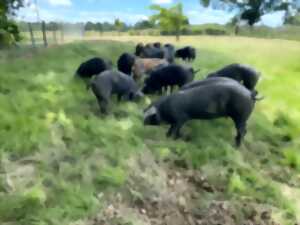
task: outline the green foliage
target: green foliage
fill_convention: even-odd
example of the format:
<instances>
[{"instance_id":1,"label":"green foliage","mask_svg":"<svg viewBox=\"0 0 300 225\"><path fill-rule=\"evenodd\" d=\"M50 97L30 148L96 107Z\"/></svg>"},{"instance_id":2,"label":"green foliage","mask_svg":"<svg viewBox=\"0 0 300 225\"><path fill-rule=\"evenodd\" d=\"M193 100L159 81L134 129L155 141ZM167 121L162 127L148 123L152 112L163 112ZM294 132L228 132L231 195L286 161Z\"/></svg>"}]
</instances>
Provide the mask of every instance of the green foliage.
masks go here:
<instances>
[{"instance_id":1,"label":"green foliage","mask_svg":"<svg viewBox=\"0 0 300 225\"><path fill-rule=\"evenodd\" d=\"M230 192L244 192L246 189L246 184L245 186L244 182L238 174L234 173L230 178L229 182L229 186L228 188Z\"/></svg>"},{"instance_id":2,"label":"green foliage","mask_svg":"<svg viewBox=\"0 0 300 225\"><path fill-rule=\"evenodd\" d=\"M139 21L134 25L134 29L140 30L143 29L149 29L154 28L154 25L151 21L147 20L141 20L143 21Z\"/></svg>"},{"instance_id":3,"label":"green foliage","mask_svg":"<svg viewBox=\"0 0 300 225\"><path fill-rule=\"evenodd\" d=\"M297 15L293 15L287 18L285 22L285 24L296 25L296 26L300 26L300 13L295 14Z\"/></svg>"},{"instance_id":4,"label":"green foliage","mask_svg":"<svg viewBox=\"0 0 300 225\"><path fill-rule=\"evenodd\" d=\"M0 3L0 16L9 14L13 15L14 13L14 11L18 9L24 5L24 0L2 0Z\"/></svg>"},{"instance_id":5,"label":"green foliage","mask_svg":"<svg viewBox=\"0 0 300 225\"><path fill-rule=\"evenodd\" d=\"M121 21L121 20L117 18L116 20L115 18L114 25L116 30L120 33L121 31L125 26L126 25L122 22Z\"/></svg>"},{"instance_id":6,"label":"green foliage","mask_svg":"<svg viewBox=\"0 0 300 225\"><path fill-rule=\"evenodd\" d=\"M252 37L264 38L279 39L296 40L300 41L300 27L298 26L285 25L285 26L280 27L276 28L272 28L264 26L257 26L259 27L254 26L253 28L249 29L248 27L242 26L239 27L239 33L237 33L241 36Z\"/></svg>"},{"instance_id":7,"label":"green foliage","mask_svg":"<svg viewBox=\"0 0 300 225\"><path fill-rule=\"evenodd\" d=\"M85 25L85 30L88 31L92 31L92 30L96 31L103 32L104 28L104 25L102 23L98 22L97 23L87 22Z\"/></svg>"},{"instance_id":8,"label":"green foliage","mask_svg":"<svg viewBox=\"0 0 300 225\"><path fill-rule=\"evenodd\" d=\"M194 34L212 35L229 35L231 31L228 28L228 27L216 24L206 24L202 25L194 25L189 27L186 32L189 34L189 33L193 35Z\"/></svg>"},{"instance_id":9,"label":"green foliage","mask_svg":"<svg viewBox=\"0 0 300 225\"><path fill-rule=\"evenodd\" d=\"M161 32L157 29L147 29L143 30L129 30L128 34L131 35L137 35L135 36L142 35L153 36L157 36L161 35Z\"/></svg>"},{"instance_id":10,"label":"green foliage","mask_svg":"<svg viewBox=\"0 0 300 225\"><path fill-rule=\"evenodd\" d=\"M161 30L165 32L174 32L176 35L177 40L179 40L179 37L182 30L187 24L188 26L188 19L183 13L182 3L179 3L178 4L168 9L162 7L158 5L153 5L149 8L156 11L158 11L158 13L152 16L150 20L154 23L158 22L158 26L159 25Z\"/></svg>"},{"instance_id":11,"label":"green foliage","mask_svg":"<svg viewBox=\"0 0 300 225\"><path fill-rule=\"evenodd\" d=\"M284 159L284 163L291 167L292 168L297 170L300 171L300 152L298 148L288 148L283 151Z\"/></svg>"},{"instance_id":12,"label":"green foliage","mask_svg":"<svg viewBox=\"0 0 300 225\"><path fill-rule=\"evenodd\" d=\"M59 24L55 22L51 22L47 24L46 25L46 29L52 31L57 31L59 28Z\"/></svg>"},{"instance_id":13,"label":"green foliage","mask_svg":"<svg viewBox=\"0 0 300 225\"><path fill-rule=\"evenodd\" d=\"M125 183L126 177L124 170L121 169L123 168L105 167L102 171L101 169L101 174L95 178L95 180L96 184L103 188L113 186L118 187Z\"/></svg>"},{"instance_id":14,"label":"green foliage","mask_svg":"<svg viewBox=\"0 0 300 225\"><path fill-rule=\"evenodd\" d=\"M292 11L300 7L299 6L297 2L298 1L292 1L272 0L270 1L260 0L244 1L234 0L219 0L215 5L219 5L216 7L224 8L224 4L225 4L229 5L228 9L231 10L234 8L239 10L238 15L239 19L247 21L247 23L251 26L252 26L261 19L261 17L265 14L275 11L285 11L286 15L285 14L286 19L288 18ZM200 4L204 5L205 7L209 6L212 1L208 0L199 0Z\"/></svg>"},{"instance_id":15,"label":"green foliage","mask_svg":"<svg viewBox=\"0 0 300 225\"><path fill-rule=\"evenodd\" d=\"M25 192L24 195L26 198L31 199L34 201L37 201L40 205L44 205L47 199L47 196L43 187L39 186L34 186L36 187L33 187Z\"/></svg>"},{"instance_id":16,"label":"green foliage","mask_svg":"<svg viewBox=\"0 0 300 225\"><path fill-rule=\"evenodd\" d=\"M19 30L17 26L13 21L9 20L6 19L5 16L0 17L0 49L7 46L10 46L21 40L20 33L19 35Z\"/></svg>"},{"instance_id":17,"label":"green foliage","mask_svg":"<svg viewBox=\"0 0 300 225\"><path fill-rule=\"evenodd\" d=\"M36 215L39 209L43 207L40 203L39 200L30 196L18 195L1 195L0 198L0 221L5 222L11 221L18 222L19 222L19 224L25 225L27 220L28 221L29 221L31 217Z\"/></svg>"},{"instance_id":18,"label":"green foliage","mask_svg":"<svg viewBox=\"0 0 300 225\"><path fill-rule=\"evenodd\" d=\"M18 28L16 24L12 21L8 19L8 15L14 15L15 11L16 10L23 6L23 0L2 0L0 3L0 49L4 47L10 46L16 43L14 42L20 41L20 37Z\"/></svg>"}]
</instances>

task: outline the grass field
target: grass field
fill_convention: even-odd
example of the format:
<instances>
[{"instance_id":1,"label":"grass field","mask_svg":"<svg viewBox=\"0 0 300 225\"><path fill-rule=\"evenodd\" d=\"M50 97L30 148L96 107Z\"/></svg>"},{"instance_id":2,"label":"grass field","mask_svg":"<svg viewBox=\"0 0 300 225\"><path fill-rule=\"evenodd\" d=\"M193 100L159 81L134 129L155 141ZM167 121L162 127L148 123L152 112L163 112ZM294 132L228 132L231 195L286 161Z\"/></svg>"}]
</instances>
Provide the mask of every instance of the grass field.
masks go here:
<instances>
[{"instance_id":1,"label":"grass field","mask_svg":"<svg viewBox=\"0 0 300 225\"><path fill-rule=\"evenodd\" d=\"M294 224L300 221L300 124L300 88L298 84L300 69L300 46L298 42L249 38L219 37L202 36L196 37L185 37L176 45L181 46L189 44L196 47L198 56L192 66L202 69L197 79L226 64L234 62L246 63L254 66L263 73L257 90L266 98L257 104L249 122L245 144L238 150L233 147L234 128L232 122L224 119L212 121L197 121L188 123L183 130L188 141L180 140L176 141L165 138L166 127L144 127L142 123L142 110L151 101L159 96L151 96L138 103L112 103L110 116L101 116L95 99L82 82L73 78L74 71L80 62L93 56L100 56L115 61L123 51L133 51L135 42L151 42L159 40L154 37L105 36L99 41L79 42L33 51L28 49L11 52L2 52L0 58L0 144L0 224L11 225L52 225L147 224L252 224ZM174 37L159 37L160 42L173 42Z\"/></svg>"}]
</instances>

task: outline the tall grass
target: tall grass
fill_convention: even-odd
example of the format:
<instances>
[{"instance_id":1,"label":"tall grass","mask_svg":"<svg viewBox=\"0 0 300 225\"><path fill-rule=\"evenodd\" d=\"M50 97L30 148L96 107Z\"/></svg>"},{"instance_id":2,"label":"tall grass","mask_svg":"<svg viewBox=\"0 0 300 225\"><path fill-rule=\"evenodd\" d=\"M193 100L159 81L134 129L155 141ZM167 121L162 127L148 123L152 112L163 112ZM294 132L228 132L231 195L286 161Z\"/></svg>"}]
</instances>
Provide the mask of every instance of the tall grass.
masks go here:
<instances>
[{"instance_id":1,"label":"tall grass","mask_svg":"<svg viewBox=\"0 0 300 225\"><path fill-rule=\"evenodd\" d=\"M144 127L142 123L142 110L147 104L145 99L138 103L122 103L112 102L110 115L106 117L99 114L99 110L94 96L86 90L82 81L73 78L74 71L81 62L93 56L108 58L115 62L120 54L125 51L133 52L134 46L132 42L125 43L108 41L77 43L34 51L21 51L12 53L13 59L4 54L0 59L1 70L0 95L0 153L1 159L0 172L0 223L10 222L14 224L64 224L87 217L97 212L103 205L104 199L100 197L102 192L114 191L126 184L130 172L127 166L128 158L149 148L158 159L174 159L174 164L181 167L200 170L207 175L211 183L225 188L221 199L242 200L246 197L252 201L272 206L282 212L286 223L294 221L299 214L291 201L280 190L279 182L299 188L300 182L297 178L299 166L299 157L295 150L299 148L299 127L300 121L299 88L297 75L300 69L297 65L300 59L300 48L297 42L243 38L213 38L204 36L183 38L179 45L191 44L197 47L198 58L193 65L202 69L197 79L204 77L207 73L229 63L235 62L248 63L258 68L263 73L258 89L267 98L258 104L249 122L248 133L243 147L237 151L233 146L233 137L235 133L232 122L224 119L212 121L197 121L188 123L184 128L185 140L174 141L165 137L166 127ZM116 39L127 41L155 41L153 37L122 37ZM167 42L171 40L161 36L162 41ZM276 171L285 171L283 176Z\"/></svg>"}]
</instances>

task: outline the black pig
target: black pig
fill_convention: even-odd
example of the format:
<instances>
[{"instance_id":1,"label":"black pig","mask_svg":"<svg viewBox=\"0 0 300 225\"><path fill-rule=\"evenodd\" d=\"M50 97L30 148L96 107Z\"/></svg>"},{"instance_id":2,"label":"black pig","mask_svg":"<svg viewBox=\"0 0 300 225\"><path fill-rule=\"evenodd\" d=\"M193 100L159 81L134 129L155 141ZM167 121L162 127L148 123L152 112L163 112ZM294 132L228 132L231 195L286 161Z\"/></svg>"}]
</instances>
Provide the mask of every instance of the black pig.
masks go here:
<instances>
[{"instance_id":1,"label":"black pig","mask_svg":"<svg viewBox=\"0 0 300 225\"><path fill-rule=\"evenodd\" d=\"M174 135L176 139L180 137L180 129L188 120L197 119L204 119L208 120L223 117L230 117L233 121L237 130L237 135L235 139L237 147L238 145L239 147L246 133L246 123L253 110L256 100L256 95L237 82L233 80L224 83L220 82L212 82L208 84L180 91L177 93L163 97L156 102L150 105L144 112L144 125L158 125L164 122L171 125L167 133L167 137Z\"/></svg>"},{"instance_id":2,"label":"black pig","mask_svg":"<svg viewBox=\"0 0 300 225\"><path fill-rule=\"evenodd\" d=\"M116 94L119 102L124 96L128 100L133 100L143 96L139 90L137 85L133 78L123 73L118 71L109 70L103 72L95 77L90 83L90 86L97 99L102 113L107 113L107 109L111 95Z\"/></svg>"},{"instance_id":3,"label":"black pig","mask_svg":"<svg viewBox=\"0 0 300 225\"><path fill-rule=\"evenodd\" d=\"M219 70L208 75L207 78L216 77L225 77L233 79L241 83L248 89L252 91L254 90L261 74L254 69L246 65L240 64L231 64Z\"/></svg>"},{"instance_id":4,"label":"black pig","mask_svg":"<svg viewBox=\"0 0 300 225\"><path fill-rule=\"evenodd\" d=\"M135 62L135 56L131 54L127 53L123 53L119 58L117 62L118 70L128 75L132 75L132 68Z\"/></svg>"},{"instance_id":5,"label":"black pig","mask_svg":"<svg viewBox=\"0 0 300 225\"><path fill-rule=\"evenodd\" d=\"M108 70L112 68L112 64L111 61L105 60L101 58L97 57L94 57L82 63L77 70L75 74L76 75L82 78L91 78L91 77L100 73L106 70Z\"/></svg>"},{"instance_id":6,"label":"black pig","mask_svg":"<svg viewBox=\"0 0 300 225\"><path fill-rule=\"evenodd\" d=\"M149 77L146 78L144 86L142 90L143 93L148 94L154 93L158 91L159 92L161 92L163 88L171 87L171 90L174 86L178 86L181 87L186 84L192 81L193 81L195 72L191 67L184 66L173 64L168 65L163 67L160 67L152 72Z\"/></svg>"},{"instance_id":7,"label":"black pig","mask_svg":"<svg viewBox=\"0 0 300 225\"><path fill-rule=\"evenodd\" d=\"M195 59L196 57L196 52L195 48L194 48L190 46L186 46L186 47L179 49L175 52L175 57L177 58L181 58L183 60L191 61Z\"/></svg>"}]
</instances>

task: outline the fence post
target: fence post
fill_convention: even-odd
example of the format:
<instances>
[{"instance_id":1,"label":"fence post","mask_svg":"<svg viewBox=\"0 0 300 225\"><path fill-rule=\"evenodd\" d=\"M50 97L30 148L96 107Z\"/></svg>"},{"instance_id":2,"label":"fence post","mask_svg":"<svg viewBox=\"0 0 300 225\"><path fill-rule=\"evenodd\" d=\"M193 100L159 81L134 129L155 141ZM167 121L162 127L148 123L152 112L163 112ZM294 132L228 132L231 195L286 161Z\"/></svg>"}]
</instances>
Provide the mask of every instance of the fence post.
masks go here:
<instances>
[{"instance_id":1,"label":"fence post","mask_svg":"<svg viewBox=\"0 0 300 225\"><path fill-rule=\"evenodd\" d=\"M57 44L57 40L56 31L56 27L54 27L53 30L53 35L54 43Z\"/></svg>"},{"instance_id":2,"label":"fence post","mask_svg":"<svg viewBox=\"0 0 300 225\"><path fill-rule=\"evenodd\" d=\"M84 24L81 28L81 35L82 41L84 39L85 33L85 29Z\"/></svg>"},{"instance_id":3,"label":"fence post","mask_svg":"<svg viewBox=\"0 0 300 225\"><path fill-rule=\"evenodd\" d=\"M32 23L28 23L28 26L30 34L31 43L33 48L35 48L35 41L33 31L31 24Z\"/></svg>"},{"instance_id":4,"label":"fence post","mask_svg":"<svg viewBox=\"0 0 300 225\"><path fill-rule=\"evenodd\" d=\"M46 34L46 26L45 21L42 21L42 31L43 35L44 47L47 47L48 46Z\"/></svg>"},{"instance_id":5,"label":"fence post","mask_svg":"<svg viewBox=\"0 0 300 225\"><path fill-rule=\"evenodd\" d=\"M64 30L63 25L61 22L60 31L61 31L60 34L61 43L64 43Z\"/></svg>"}]
</instances>

